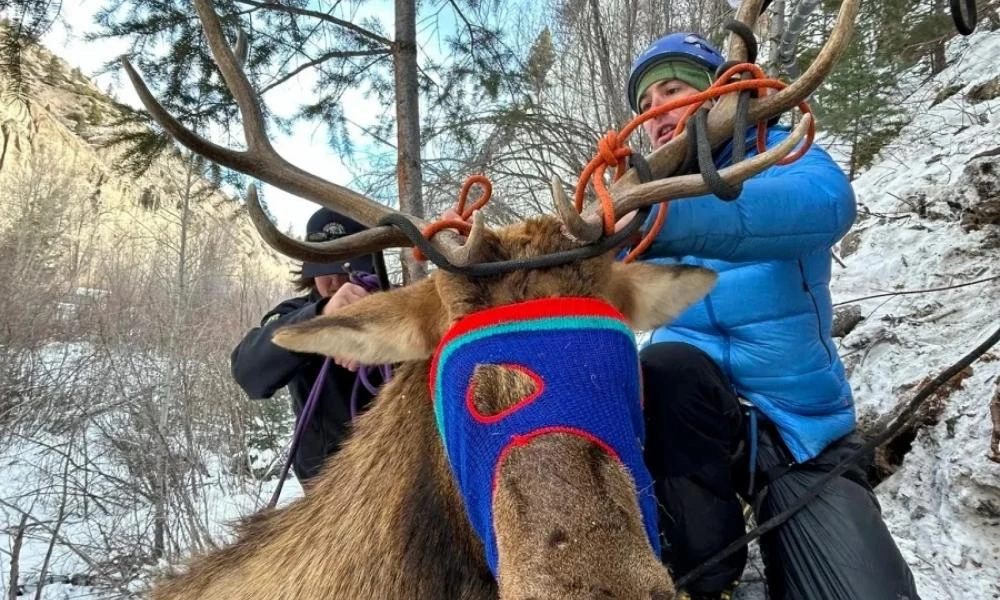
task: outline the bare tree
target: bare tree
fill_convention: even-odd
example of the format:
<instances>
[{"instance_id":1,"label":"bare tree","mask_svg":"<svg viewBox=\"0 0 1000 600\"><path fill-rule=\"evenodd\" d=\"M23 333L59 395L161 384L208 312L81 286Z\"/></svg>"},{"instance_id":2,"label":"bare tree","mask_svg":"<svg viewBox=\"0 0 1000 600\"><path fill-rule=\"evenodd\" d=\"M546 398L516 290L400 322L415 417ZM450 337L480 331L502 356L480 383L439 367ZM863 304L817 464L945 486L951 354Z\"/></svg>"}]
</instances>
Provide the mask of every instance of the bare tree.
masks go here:
<instances>
[{"instance_id":1,"label":"bare tree","mask_svg":"<svg viewBox=\"0 0 1000 600\"><path fill-rule=\"evenodd\" d=\"M20 521L14 533L13 542L10 558L9 585L8 592L8 600L17 600L19 595L19 577L20 553L28 523L28 515L22 514Z\"/></svg>"}]
</instances>

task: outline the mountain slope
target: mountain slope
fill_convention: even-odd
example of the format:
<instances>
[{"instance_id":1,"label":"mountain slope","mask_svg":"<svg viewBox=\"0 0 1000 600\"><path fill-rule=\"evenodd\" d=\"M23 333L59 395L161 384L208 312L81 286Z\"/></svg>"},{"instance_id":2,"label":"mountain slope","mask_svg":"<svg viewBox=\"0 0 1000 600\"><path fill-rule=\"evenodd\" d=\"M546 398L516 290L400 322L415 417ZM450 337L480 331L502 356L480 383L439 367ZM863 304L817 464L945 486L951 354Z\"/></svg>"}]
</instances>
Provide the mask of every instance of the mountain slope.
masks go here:
<instances>
[{"instance_id":1,"label":"mountain slope","mask_svg":"<svg viewBox=\"0 0 1000 600\"><path fill-rule=\"evenodd\" d=\"M15 95L12 82L0 80L0 186L10 185L29 171L56 165L80 188L89 205L81 218L97 230L86 233L99 236L98 246L113 247L126 243L140 251L154 251L153 236L141 235L142 230L153 231L163 236L178 236L184 195L197 189L199 198L192 202L187 223L201 231L210 231L233 251L260 264L264 272L275 278L284 278L291 263L261 242L242 205L201 178L192 179L188 163L179 152L172 152L160 159L140 178L119 168L126 158L121 148L105 148L102 143L121 130L111 125L122 117L123 108L59 58L35 45L24 52L24 93ZM0 202L0 225L14 221L16 216L10 203Z\"/></svg>"}]
</instances>

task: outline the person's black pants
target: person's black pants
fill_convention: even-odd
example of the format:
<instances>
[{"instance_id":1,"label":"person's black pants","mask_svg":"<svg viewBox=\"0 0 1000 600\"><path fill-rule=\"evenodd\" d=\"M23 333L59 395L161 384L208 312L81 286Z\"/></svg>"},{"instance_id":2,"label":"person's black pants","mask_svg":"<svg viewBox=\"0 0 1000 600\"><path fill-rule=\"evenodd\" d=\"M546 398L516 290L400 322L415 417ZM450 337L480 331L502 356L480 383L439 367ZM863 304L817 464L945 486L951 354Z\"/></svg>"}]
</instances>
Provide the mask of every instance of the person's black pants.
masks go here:
<instances>
[{"instance_id":1,"label":"person's black pants","mask_svg":"<svg viewBox=\"0 0 1000 600\"><path fill-rule=\"evenodd\" d=\"M863 444L854 433L835 442L815 459L785 470L794 461L771 423L759 411L754 493L749 491L750 408L741 405L725 375L709 356L693 346L681 343L661 343L648 346L641 353L646 423L646 464L652 474L660 507L663 558L678 579L746 533L740 497L756 508L757 522L763 522L795 501L821 477ZM823 492L793 517L760 539L770 597L775 600L919 600L912 575L881 518L880 507L865 477L864 466L860 463L826 486ZM716 594L741 577L747 556L745 548L726 559L685 588L692 594Z\"/></svg>"}]
</instances>

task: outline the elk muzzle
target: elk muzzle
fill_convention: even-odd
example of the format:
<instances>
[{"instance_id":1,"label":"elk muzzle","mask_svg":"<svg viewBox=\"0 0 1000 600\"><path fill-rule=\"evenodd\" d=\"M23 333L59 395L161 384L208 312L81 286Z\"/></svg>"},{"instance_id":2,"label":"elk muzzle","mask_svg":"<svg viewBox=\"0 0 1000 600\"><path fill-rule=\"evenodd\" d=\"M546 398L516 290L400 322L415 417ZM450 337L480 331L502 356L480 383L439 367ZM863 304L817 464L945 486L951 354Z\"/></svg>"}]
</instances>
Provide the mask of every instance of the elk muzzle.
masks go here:
<instances>
[{"instance_id":1,"label":"elk muzzle","mask_svg":"<svg viewBox=\"0 0 1000 600\"><path fill-rule=\"evenodd\" d=\"M671 578L649 544L629 473L622 465L594 443L573 435L556 433L540 436L508 453L501 467L494 498L494 523L499 553L500 596L504 600L579 600L583 599L668 600L674 596Z\"/></svg>"}]
</instances>

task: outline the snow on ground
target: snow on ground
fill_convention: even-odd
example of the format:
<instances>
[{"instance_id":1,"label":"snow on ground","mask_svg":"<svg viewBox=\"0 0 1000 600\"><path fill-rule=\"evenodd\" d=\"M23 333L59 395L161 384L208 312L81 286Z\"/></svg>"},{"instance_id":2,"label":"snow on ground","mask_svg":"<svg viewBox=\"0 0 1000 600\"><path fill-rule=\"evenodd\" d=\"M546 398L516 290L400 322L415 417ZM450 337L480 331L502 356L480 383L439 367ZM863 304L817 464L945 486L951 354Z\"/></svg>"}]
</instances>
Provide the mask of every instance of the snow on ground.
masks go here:
<instances>
[{"instance_id":1,"label":"snow on ground","mask_svg":"<svg viewBox=\"0 0 1000 600\"><path fill-rule=\"evenodd\" d=\"M971 91L998 78L995 66L1000 60L1000 32L979 32L949 45L949 66L906 102L914 117L874 167L853 182L861 206L872 214L857 223L857 250L844 258L847 268L837 270L833 286L836 301L905 289L939 288L1000 276L1000 219L981 229L970 229L990 203L1000 209L1000 156L972 159L978 154L1000 149L1000 98L984 99ZM1000 597L1000 465L987 459L991 428L989 405L1000 381L1000 348L995 348L990 355L972 365L973 372L947 400L936 424L920 431L901 468L877 489L889 525L915 574L923 599ZM841 353L850 369L860 417L887 413L897 402L911 398L914 388L901 390L940 373L1000 327L1000 279L939 292L877 298L860 302L864 323L843 339ZM935 104L943 90L958 90L953 95Z\"/></svg>"},{"instance_id":2,"label":"snow on ground","mask_svg":"<svg viewBox=\"0 0 1000 600\"><path fill-rule=\"evenodd\" d=\"M57 542L52 549L42 599L117 598L142 588L149 570L129 571L136 552L148 550L154 518L141 482L127 483L132 477L113 447L113 440L127 439L129 432L120 430L127 421L113 408L124 398L156 385L156 372L162 372L162 361L130 351L130 360L142 362L143 381L133 380L127 385L110 386L90 407L86 434L64 435L37 431L0 438L0 593L7 598L14 538L23 514L30 514L19 558L21 593L34 596L45 557L54 536ZM191 480L200 493L192 494L201 524L218 544L231 538L231 525L267 504L277 480L258 481L234 472L227 458L208 454L199 457L201 475ZM39 380L71 387L92 385L94 378L108 375L87 343L48 343L25 365ZM118 588L100 589L88 585L87 577L101 571L123 579ZM280 505L302 495L297 482L293 477L285 482ZM66 406L71 417L88 409L81 406ZM255 467L275 458L272 453L258 456ZM58 523L61 506L64 518Z\"/></svg>"}]
</instances>

